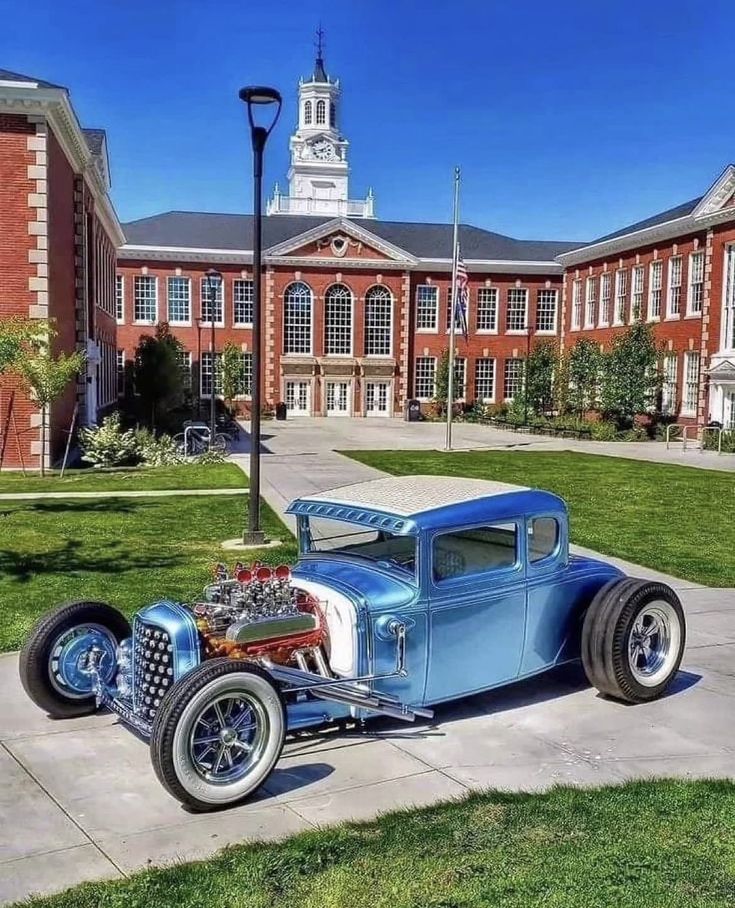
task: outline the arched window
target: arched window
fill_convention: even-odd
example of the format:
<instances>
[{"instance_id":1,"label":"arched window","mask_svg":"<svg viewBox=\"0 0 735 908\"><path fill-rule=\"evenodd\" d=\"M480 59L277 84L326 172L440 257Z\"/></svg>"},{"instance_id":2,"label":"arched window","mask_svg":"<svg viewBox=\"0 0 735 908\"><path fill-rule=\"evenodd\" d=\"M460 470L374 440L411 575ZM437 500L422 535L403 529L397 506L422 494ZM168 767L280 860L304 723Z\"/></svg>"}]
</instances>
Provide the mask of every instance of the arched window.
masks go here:
<instances>
[{"instance_id":1,"label":"arched window","mask_svg":"<svg viewBox=\"0 0 735 908\"><path fill-rule=\"evenodd\" d=\"M311 125L312 121L312 102L309 100L307 100L304 105L304 125Z\"/></svg>"},{"instance_id":2,"label":"arched window","mask_svg":"<svg viewBox=\"0 0 735 908\"><path fill-rule=\"evenodd\" d=\"M316 102L316 125L326 125L326 104L325 100L321 99Z\"/></svg>"},{"instance_id":3,"label":"arched window","mask_svg":"<svg viewBox=\"0 0 735 908\"><path fill-rule=\"evenodd\" d=\"M312 354L312 292L308 285L302 282L294 282L287 287L284 294L284 354Z\"/></svg>"},{"instance_id":4,"label":"arched window","mask_svg":"<svg viewBox=\"0 0 735 908\"><path fill-rule=\"evenodd\" d=\"M327 291L325 297L325 342L324 346L326 355L352 355L352 306L353 298L350 289L342 284L334 284Z\"/></svg>"},{"instance_id":5,"label":"arched window","mask_svg":"<svg viewBox=\"0 0 735 908\"><path fill-rule=\"evenodd\" d=\"M334 102L330 102L330 127L334 128L336 125L336 107Z\"/></svg>"},{"instance_id":6,"label":"arched window","mask_svg":"<svg viewBox=\"0 0 735 908\"><path fill-rule=\"evenodd\" d=\"M375 285L368 290L365 297L365 324L364 328L366 356L390 356L392 344L392 330L393 296L386 287Z\"/></svg>"}]
</instances>

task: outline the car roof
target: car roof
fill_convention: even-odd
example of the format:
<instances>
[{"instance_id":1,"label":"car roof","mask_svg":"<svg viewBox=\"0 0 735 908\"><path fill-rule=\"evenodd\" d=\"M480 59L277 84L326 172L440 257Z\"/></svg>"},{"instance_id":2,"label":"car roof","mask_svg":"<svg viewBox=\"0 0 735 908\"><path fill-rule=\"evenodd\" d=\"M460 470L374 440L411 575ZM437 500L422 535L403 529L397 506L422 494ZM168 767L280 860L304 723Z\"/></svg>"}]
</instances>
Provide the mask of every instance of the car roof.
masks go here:
<instances>
[{"instance_id":1,"label":"car roof","mask_svg":"<svg viewBox=\"0 0 735 908\"><path fill-rule=\"evenodd\" d=\"M523 486L495 481L462 477L418 475L413 476L387 477L349 485L302 497L291 504L286 512L366 524L397 532L411 534L421 529L442 528L474 523L484 519L495 520L542 511L566 511L564 501L551 493ZM376 519L376 515L382 515L386 520Z\"/></svg>"}]
</instances>

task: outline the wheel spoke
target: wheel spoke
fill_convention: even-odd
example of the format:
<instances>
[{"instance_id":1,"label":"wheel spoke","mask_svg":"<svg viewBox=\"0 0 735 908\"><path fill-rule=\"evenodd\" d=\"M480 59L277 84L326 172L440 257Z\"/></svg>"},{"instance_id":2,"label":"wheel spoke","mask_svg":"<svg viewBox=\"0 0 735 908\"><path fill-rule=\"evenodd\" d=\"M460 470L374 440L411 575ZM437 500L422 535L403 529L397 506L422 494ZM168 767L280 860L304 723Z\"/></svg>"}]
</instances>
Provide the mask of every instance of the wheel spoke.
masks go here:
<instances>
[{"instance_id":1,"label":"wheel spoke","mask_svg":"<svg viewBox=\"0 0 735 908\"><path fill-rule=\"evenodd\" d=\"M234 729L240 730L243 726L244 720L252 715L252 710L250 706L246 706L230 725ZM251 725L254 723L250 723Z\"/></svg>"},{"instance_id":2,"label":"wheel spoke","mask_svg":"<svg viewBox=\"0 0 735 908\"><path fill-rule=\"evenodd\" d=\"M213 706L214 711L221 728L226 725L226 721L219 702L215 702Z\"/></svg>"},{"instance_id":3,"label":"wheel spoke","mask_svg":"<svg viewBox=\"0 0 735 908\"><path fill-rule=\"evenodd\" d=\"M206 744L211 745L216 742L220 740L219 735L207 735L206 737L193 738L193 744L196 745Z\"/></svg>"},{"instance_id":4,"label":"wheel spoke","mask_svg":"<svg viewBox=\"0 0 735 908\"><path fill-rule=\"evenodd\" d=\"M246 753L250 753L253 749L252 745L238 739L232 743L232 747L241 750Z\"/></svg>"},{"instance_id":5,"label":"wheel spoke","mask_svg":"<svg viewBox=\"0 0 735 908\"><path fill-rule=\"evenodd\" d=\"M226 753L227 749L225 744L221 744L218 751L217 756L212 769L212 772L216 774L220 769L222 761Z\"/></svg>"}]
</instances>

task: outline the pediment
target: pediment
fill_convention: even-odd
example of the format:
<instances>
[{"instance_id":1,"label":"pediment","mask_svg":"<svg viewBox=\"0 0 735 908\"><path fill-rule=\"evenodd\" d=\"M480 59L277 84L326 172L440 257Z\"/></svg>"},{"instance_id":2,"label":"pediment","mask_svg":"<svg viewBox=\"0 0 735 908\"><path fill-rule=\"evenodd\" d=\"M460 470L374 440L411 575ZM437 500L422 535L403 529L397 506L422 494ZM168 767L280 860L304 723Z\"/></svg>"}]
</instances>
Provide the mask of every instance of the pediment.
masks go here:
<instances>
[{"instance_id":1,"label":"pediment","mask_svg":"<svg viewBox=\"0 0 735 908\"><path fill-rule=\"evenodd\" d=\"M735 362L731 360L723 360L708 370L709 379L718 382L735 382Z\"/></svg>"},{"instance_id":2,"label":"pediment","mask_svg":"<svg viewBox=\"0 0 735 908\"><path fill-rule=\"evenodd\" d=\"M414 256L345 218L337 218L296 236L267 250L269 256L282 256L286 258L339 260L348 261L364 261L415 262Z\"/></svg>"},{"instance_id":3,"label":"pediment","mask_svg":"<svg viewBox=\"0 0 735 908\"><path fill-rule=\"evenodd\" d=\"M699 203L693 212L693 217L697 219L715 215L720 212L735 208L735 166L729 165L718 178Z\"/></svg>"}]
</instances>

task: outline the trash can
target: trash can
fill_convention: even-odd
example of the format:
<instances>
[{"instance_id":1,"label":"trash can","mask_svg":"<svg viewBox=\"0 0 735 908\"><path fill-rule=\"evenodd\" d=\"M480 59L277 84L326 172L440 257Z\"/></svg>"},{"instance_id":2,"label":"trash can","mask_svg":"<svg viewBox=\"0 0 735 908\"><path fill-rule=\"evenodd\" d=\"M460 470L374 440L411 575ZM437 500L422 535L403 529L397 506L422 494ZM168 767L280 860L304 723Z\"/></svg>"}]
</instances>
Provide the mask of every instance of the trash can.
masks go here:
<instances>
[{"instance_id":1,"label":"trash can","mask_svg":"<svg viewBox=\"0 0 735 908\"><path fill-rule=\"evenodd\" d=\"M421 421L421 411L420 402L414 399L407 401L406 408L405 420L411 422Z\"/></svg>"},{"instance_id":2,"label":"trash can","mask_svg":"<svg viewBox=\"0 0 735 908\"><path fill-rule=\"evenodd\" d=\"M280 421L286 420L287 416L287 408L285 402L280 402L276 404L275 411L275 419Z\"/></svg>"}]
</instances>

